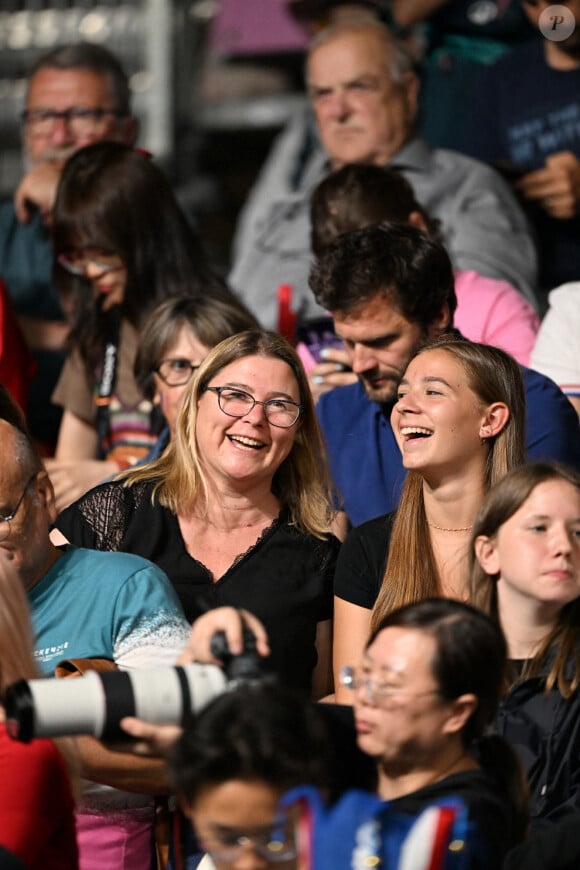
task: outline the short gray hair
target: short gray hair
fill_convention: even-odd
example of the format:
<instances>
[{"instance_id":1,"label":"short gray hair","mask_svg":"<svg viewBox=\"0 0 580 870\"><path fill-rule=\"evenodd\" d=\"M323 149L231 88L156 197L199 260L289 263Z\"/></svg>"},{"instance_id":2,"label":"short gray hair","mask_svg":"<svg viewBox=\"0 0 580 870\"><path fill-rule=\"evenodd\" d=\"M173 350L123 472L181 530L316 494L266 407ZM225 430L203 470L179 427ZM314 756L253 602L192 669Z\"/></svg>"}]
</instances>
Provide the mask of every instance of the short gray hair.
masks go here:
<instances>
[{"instance_id":1,"label":"short gray hair","mask_svg":"<svg viewBox=\"0 0 580 870\"><path fill-rule=\"evenodd\" d=\"M412 56L406 48L381 21L360 21L352 21L338 22L323 29L314 37L309 46L307 60L307 68L312 53L320 46L331 42L338 37L348 34L354 34L367 32L376 34L382 41L384 46L386 66L394 83L401 83L405 74L415 71L415 64Z\"/></svg>"},{"instance_id":2,"label":"short gray hair","mask_svg":"<svg viewBox=\"0 0 580 870\"><path fill-rule=\"evenodd\" d=\"M88 41L62 45L39 57L30 69L27 78L29 86L35 75L42 70L47 69L67 70L82 69L104 77L108 81L110 96L114 104L114 108L125 117L131 115L131 94L128 78L119 60L105 47Z\"/></svg>"}]
</instances>

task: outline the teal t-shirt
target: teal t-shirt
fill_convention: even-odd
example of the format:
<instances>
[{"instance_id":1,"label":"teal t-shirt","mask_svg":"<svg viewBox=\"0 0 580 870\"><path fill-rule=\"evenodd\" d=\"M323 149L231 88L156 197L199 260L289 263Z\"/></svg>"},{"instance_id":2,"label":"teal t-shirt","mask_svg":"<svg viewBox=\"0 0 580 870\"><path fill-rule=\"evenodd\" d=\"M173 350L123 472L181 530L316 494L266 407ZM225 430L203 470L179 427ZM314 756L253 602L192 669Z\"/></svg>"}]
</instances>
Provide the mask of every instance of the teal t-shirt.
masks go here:
<instances>
[{"instance_id":1,"label":"teal t-shirt","mask_svg":"<svg viewBox=\"0 0 580 870\"><path fill-rule=\"evenodd\" d=\"M171 666L187 641L190 629L173 588L166 576L159 568L147 560L132 554L117 552L103 552L67 546L49 571L28 593L36 636L35 657L40 670L47 675L52 675L56 664L63 659L91 657L111 658L122 668Z\"/></svg>"}]
</instances>

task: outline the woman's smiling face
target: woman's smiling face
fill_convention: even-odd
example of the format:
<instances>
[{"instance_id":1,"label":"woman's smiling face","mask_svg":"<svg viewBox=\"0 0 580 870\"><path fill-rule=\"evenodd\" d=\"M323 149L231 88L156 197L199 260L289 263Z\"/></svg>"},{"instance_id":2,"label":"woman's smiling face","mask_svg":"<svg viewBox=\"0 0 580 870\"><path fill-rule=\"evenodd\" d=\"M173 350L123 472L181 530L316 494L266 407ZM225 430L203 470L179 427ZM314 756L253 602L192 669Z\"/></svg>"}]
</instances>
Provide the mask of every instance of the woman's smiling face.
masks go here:
<instances>
[{"instance_id":1,"label":"woman's smiling face","mask_svg":"<svg viewBox=\"0 0 580 870\"><path fill-rule=\"evenodd\" d=\"M242 417L230 417L220 409L217 394L206 390L199 399L196 426L196 437L200 456L205 470L211 478L253 484L265 481L270 485L275 473L291 451L300 422L288 428L280 428L268 422L263 405L259 404ZM282 360L270 356L251 355L229 364L213 377L207 386L236 388L249 394L259 402L275 399L283 399L300 404L299 385L290 366Z\"/></svg>"},{"instance_id":2,"label":"woman's smiling face","mask_svg":"<svg viewBox=\"0 0 580 870\"><path fill-rule=\"evenodd\" d=\"M399 385L398 398L391 415L392 427L406 468L421 471L432 469L461 469L464 463L470 463L480 454L483 458L482 443L483 428L486 420L486 408L469 385L466 370L453 356L444 350L431 350L420 354L411 361Z\"/></svg>"},{"instance_id":3,"label":"woman's smiling face","mask_svg":"<svg viewBox=\"0 0 580 870\"><path fill-rule=\"evenodd\" d=\"M121 305L124 300L127 282L127 271L121 258L115 255L101 256L97 259L88 261L85 273L88 281L90 281L95 296L102 298L102 311L108 311L116 305ZM107 270L102 269L106 266Z\"/></svg>"}]
</instances>

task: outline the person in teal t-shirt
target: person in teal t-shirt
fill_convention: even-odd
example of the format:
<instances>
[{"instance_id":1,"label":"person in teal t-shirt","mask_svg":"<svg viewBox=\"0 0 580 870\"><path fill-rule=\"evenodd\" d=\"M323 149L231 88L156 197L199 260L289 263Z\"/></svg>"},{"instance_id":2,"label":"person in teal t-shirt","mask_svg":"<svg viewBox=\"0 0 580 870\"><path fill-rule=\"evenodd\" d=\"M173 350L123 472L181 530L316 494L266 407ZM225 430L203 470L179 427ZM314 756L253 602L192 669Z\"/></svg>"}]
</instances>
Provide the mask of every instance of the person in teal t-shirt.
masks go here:
<instances>
[{"instance_id":1,"label":"person in teal t-shirt","mask_svg":"<svg viewBox=\"0 0 580 870\"><path fill-rule=\"evenodd\" d=\"M190 629L166 575L150 562L132 555L53 546L48 533L56 513L52 483L31 441L19 411L4 388L0 386L0 553L11 562L29 598L36 635L36 657L47 676L61 659L95 657L112 659L121 668L171 665L187 642ZM81 773L85 780L77 809L77 836L82 865L88 868L105 866L122 870L136 870L151 863L154 796L167 793L169 787L163 762L109 750L91 737L77 737Z\"/></svg>"}]
</instances>

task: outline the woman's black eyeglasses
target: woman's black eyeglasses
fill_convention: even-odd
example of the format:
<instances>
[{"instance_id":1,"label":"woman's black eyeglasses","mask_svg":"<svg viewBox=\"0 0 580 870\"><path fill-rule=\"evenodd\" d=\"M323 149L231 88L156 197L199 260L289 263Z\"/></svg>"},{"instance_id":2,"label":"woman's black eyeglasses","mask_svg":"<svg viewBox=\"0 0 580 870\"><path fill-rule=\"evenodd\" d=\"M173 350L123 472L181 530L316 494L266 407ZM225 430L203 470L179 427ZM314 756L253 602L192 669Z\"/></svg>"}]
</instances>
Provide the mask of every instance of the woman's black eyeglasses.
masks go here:
<instances>
[{"instance_id":1,"label":"woman's black eyeglasses","mask_svg":"<svg viewBox=\"0 0 580 870\"><path fill-rule=\"evenodd\" d=\"M187 384L190 380L192 375L200 366L192 363L188 360L183 358L168 358L161 361L159 365L153 370L168 386L179 386Z\"/></svg>"},{"instance_id":2,"label":"woman's black eyeglasses","mask_svg":"<svg viewBox=\"0 0 580 870\"><path fill-rule=\"evenodd\" d=\"M218 398L218 403L222 412L232 417L242 417L250 413L257 404L262 406L268 422L279 428L291 428L298 421L304 410L303 406L290 400L278 398L262 401L257 400L246 391L235 388L225 387L205 387L207 391L214 392Z\"/></svg>"}]
</instances>

